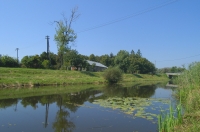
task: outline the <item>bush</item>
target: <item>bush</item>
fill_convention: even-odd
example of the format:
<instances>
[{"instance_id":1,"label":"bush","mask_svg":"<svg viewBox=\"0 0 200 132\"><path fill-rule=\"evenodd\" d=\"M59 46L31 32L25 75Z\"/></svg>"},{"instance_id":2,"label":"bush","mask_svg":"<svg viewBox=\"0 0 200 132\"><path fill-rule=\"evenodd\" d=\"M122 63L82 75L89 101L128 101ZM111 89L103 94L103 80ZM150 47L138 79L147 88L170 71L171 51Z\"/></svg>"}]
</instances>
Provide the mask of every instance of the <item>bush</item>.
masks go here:
<instances>
[{"instance_id":1,"label":"bush","mask_svg":"<svg viewBox=\"0 0 200 132\"><path fill-rule=\"evenodd\" d=\"M123 73L122 72L119 68L115 67L111 67L113 68L109 68L105 70L103 75L104 79L108 81L110 83L118 83L116 82L122 81L123 77Z\"/></svg>"}]
</instances>

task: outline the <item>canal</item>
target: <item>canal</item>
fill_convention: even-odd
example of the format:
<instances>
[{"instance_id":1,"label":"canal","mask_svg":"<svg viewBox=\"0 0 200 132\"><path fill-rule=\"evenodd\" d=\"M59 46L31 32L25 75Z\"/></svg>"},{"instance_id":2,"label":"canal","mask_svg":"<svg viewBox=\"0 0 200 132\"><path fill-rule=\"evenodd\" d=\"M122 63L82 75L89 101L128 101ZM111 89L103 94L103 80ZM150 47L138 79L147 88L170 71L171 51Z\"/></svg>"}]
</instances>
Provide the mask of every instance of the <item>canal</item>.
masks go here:
<instances>
[{"instance_id":1,"label":"canal","mask_svg":"<svg viewBox=\"0 0 200 132\"><path fill-rule=\"evenodd\" d=\"M0 131L3 132L102 132L154 132L158 131L157 116L162 112L168 112L169 106L171 104L176 104L176 100L173 96L173 92L175 88L166 87L166 84L144 84L127 84L107 86L94 86L90 85L80 86L54 87L22 88L0 89Z\"/></svg>"}]
</instances>

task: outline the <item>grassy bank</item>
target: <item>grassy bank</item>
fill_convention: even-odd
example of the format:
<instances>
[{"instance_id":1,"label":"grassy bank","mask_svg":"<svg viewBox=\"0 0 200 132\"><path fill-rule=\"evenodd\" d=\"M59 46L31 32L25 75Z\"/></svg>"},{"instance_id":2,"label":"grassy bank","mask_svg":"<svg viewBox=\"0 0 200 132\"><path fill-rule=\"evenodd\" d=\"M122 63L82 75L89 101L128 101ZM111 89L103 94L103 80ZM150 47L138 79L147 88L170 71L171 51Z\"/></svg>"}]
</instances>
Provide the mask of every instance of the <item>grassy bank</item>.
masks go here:
<instances>
[{"instance_id":1,"label":"grassy bank","mask_svg":"<svg viewBox=\"0 0 200 132\"><path fill-rule=\"evenodd\" d=\"M9 87L36 86L57 85L64 85L85 84L99 84L108 83L104 80L103 76L103 72L96 72L76 71L56 70L33 69L21 68L2 68L1 66L0 71L0 87ZM164 75L156 75L136 74L124 74L123 78L123 82L147 81L152 81L167 80L168 78Z\"/></svg>"},{"instance_id":2,"label":"grassy bank","mask_svg":"<svg viewBox=\"0 0 200 132\"><path fill-rule=\"evenodd\" d=\"M179 99L183 108L182 109L184 110L184 114L180 115L177 116L179 117L170 116L166 116L163 120L160 130L162 132L169 132L173 131L178 132L195 132L200 131L200 63L194 63L190 65L188 70L187 71L183 71L185 72L177 78L177 82L179 86L178 90L177 91L177 96ZM172 118L175 123L170 124L170 128L168 127L169 128L161 127L166 125ZM167 120L167 122L164 121Z\"/></svg>"}]
</instances>

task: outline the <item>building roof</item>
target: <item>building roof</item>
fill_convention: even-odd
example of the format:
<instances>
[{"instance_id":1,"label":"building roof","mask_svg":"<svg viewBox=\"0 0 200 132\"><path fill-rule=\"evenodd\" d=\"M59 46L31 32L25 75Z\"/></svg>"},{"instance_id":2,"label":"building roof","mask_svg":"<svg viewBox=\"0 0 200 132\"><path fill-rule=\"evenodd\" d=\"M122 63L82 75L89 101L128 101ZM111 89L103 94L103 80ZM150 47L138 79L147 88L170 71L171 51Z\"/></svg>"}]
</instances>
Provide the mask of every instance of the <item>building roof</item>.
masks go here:
<instances>
[{"instance_id":1,"label":"building roof","mask_svg":"<svg viewBox=\"0 0 200 132\"><path fill-rule=\"evenodd\" d=\"M108 68L108 67L100 63L88 60L86 60L90 65L94 64L99 67L101 67Z\"/></svg>"}]
</instances>

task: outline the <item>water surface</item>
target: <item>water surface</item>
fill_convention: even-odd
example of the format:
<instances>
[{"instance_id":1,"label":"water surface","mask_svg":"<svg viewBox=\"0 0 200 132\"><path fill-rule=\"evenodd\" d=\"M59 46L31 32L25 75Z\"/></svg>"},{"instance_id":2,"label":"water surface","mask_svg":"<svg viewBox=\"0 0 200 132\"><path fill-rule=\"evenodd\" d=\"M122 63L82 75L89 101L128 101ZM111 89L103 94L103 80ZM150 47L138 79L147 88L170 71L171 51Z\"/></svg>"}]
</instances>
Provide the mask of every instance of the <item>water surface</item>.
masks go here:
<instances>
[{"instance_id":1,"label":"water surface","mask_svg":"<svg viewBox=\"0 0 200 132\"><path fill-rule=\"evenodd\" d=\"M160 112L169 108L169 103L175 101L172 95L173 89L165 87L164 85L156 85L155 84L142 86L138 85L130 85L125 87L125 85L105 86L96 89L89 86L83 90L72 90L66 87L60 90L60 88L56 88L59 92L50 93L48 94L44 92L39 94L35 94L36 92L32 94L27 94L27 90L25 90L24 95L16 95L19 91L25 89L20 89L16 92L14 92L9 96L0 99L0 131L3 132L62 132L100 132L130 132L156 132L158 127L157 122L157 116ZM0 93L7 93L4 88ZM29 90L34 92L34 87Z\"/></svg>"}]
</instances>

